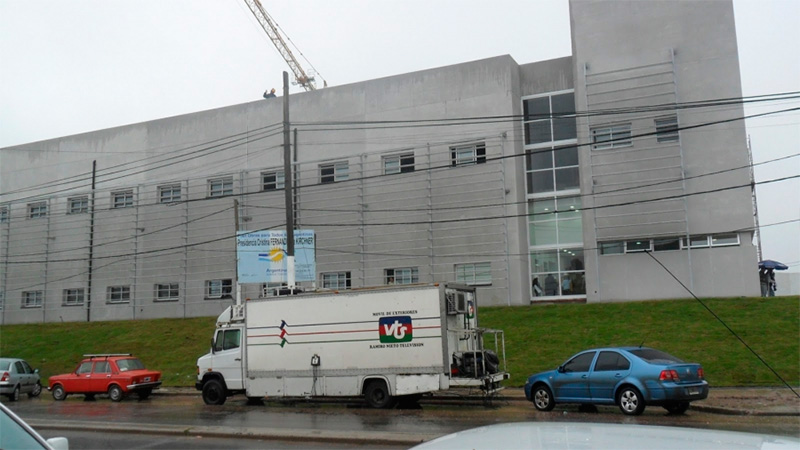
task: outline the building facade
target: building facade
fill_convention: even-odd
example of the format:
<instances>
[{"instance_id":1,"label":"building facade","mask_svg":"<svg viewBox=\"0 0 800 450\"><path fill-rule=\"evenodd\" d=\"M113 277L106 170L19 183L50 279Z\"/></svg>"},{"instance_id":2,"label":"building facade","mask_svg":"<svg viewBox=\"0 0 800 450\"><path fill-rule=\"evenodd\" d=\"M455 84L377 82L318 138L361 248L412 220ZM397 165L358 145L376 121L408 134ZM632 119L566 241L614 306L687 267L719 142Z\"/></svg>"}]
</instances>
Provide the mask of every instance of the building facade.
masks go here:
<instances>
[{"instance_id":1,"label":"building facade","mask_svg":"<svg viewBox=\"0 0 800 450\"><path fill-rule=\"evenodd\" d=\"M706 101L742 97L731 2L639 2L571 1L573 56L521 65L505 56L291 95L292 159L296 228L315 230L317 279L300 283L309 288L340 289L396 283L456 281L478 286L482 305L513 305L559 301L621 301L688 297L687 288L699 296L758 295L753 211L744 124L742 104L722 107ZM285 228L282 116L283 98L272 99L0 149L0 292L2 323L213 316L230 303L236 284L235 232ZM269 296L272 286L245 283L243 297Z\"/></svg>"}]
</instances>

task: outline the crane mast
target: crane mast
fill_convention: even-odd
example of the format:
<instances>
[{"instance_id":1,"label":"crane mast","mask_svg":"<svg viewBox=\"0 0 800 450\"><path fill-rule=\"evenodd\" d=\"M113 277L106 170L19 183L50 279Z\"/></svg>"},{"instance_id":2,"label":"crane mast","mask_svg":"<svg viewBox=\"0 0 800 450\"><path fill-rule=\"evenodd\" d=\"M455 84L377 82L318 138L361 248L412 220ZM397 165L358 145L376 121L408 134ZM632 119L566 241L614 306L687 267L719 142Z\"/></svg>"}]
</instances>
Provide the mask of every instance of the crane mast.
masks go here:
<instances>
[{"instance_id":1,"label":"crane mast","mask_svg":"<svg viewBox=\"0 0 800 450\"><path fill-rule=\"evenodd\" d=\"M316 90L316 86L314 77L309 77L299 63L289 48L279 32L277 27L271 18L264 9L259 0L245 0L245 2L281 55L289 66L293 74L297 84L301 85L306 91L311 91Z\"/></svg>"}]
</instances>

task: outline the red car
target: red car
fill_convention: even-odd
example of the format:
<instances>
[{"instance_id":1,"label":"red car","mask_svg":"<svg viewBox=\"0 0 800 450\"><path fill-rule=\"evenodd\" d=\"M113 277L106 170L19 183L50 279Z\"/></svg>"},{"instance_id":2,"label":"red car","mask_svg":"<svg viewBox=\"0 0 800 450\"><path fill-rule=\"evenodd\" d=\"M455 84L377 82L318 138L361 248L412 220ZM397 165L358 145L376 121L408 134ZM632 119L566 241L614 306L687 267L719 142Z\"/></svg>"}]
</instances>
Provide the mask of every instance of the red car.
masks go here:
<instances>
[{"instance_id":1,"label":"red car","mask_svg":"<svg viewBox=\"0 0 800 450\"><path fill-rule=\"evenodd\" d=\"M74 372L50 377L48 389L52 392L53 398L58 401L64 400L69 394L83 394L88 398L93 398L97 394L108 394L112 401L118 402L131 393L136 393L140 399L146 399L154 389L162 385L161 372L146 369L141 361L130 354L94 354L84 356L84 360L78 365Z\"/></svg>"}]
</instances>

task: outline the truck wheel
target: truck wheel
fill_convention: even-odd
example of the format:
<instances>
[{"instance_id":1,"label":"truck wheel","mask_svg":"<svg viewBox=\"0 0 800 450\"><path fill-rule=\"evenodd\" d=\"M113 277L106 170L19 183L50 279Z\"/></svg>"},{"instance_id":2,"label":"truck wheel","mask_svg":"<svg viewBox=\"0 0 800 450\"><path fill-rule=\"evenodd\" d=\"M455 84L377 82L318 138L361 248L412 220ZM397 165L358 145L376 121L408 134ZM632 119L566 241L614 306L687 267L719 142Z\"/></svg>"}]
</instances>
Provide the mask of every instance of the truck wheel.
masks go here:
<instances>
[{"instance_id":1,"label":"truck wheel","mask_svg":"<svg viewBox=\"0 0 800 450\"><path fill-rule=\"evenodd\" d=\"M123 393L121 389L118 385L111 385L108 390L108 394L110 398L113 402L119 402L121 401L123 397Z\"/></svg>"},{"instance_id":2,"label":"truck wheel","mask_svg":"<svg viewBox=\"0 0 800 450\"><path fill-rule=\"evenodd\" d=\"M221 382L215 379L210 379L203 386L202 394L205 404L210 405L223 405L226 400L226 392Z\"/></svg>"},{"instance_id":3,"label":"truck wheel","mask_svg":"<svg viewBox=\"0 0 800 450\"><path fill-rule=\"evenodd\" d=\"M390 394L385 382L381 381L372 381L367 386L364 393L367 404L372 408L381 409L387 409L394 406L395 399Z\"/></svg>"}]
</instances>

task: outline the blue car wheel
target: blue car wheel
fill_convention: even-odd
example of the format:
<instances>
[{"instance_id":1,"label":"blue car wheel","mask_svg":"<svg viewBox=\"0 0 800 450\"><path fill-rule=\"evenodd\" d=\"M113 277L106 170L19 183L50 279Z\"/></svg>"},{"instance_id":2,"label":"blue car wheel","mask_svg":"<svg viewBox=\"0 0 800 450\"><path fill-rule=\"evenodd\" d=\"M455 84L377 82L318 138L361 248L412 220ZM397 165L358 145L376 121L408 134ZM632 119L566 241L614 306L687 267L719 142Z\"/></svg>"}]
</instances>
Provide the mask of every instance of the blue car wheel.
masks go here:
<instances>
[{"instance_id":1,"label":"blue car wheel","mask_svg":"<svg viewBox=\"0 0 800 450\"><path fill-rule=\"evenodd\" d=\"M540 411L549 411L553 409L555 404L551 390L545 385L539 385L534 387L532 397L532 401L536 409Z\"/></svg>"},{"instance_id":2,"label":"blue car wheel","mask_svg":"<svg viewBox=\"0 0 800 450\"><path fill-rule=\"evenodd\" d=\"M645 408L645 403L642 395L639 390L632 386L626 386L621 389L618 395L618 404L622 412L627 415L641 415Z\"/></svg>"}]
</instances>

